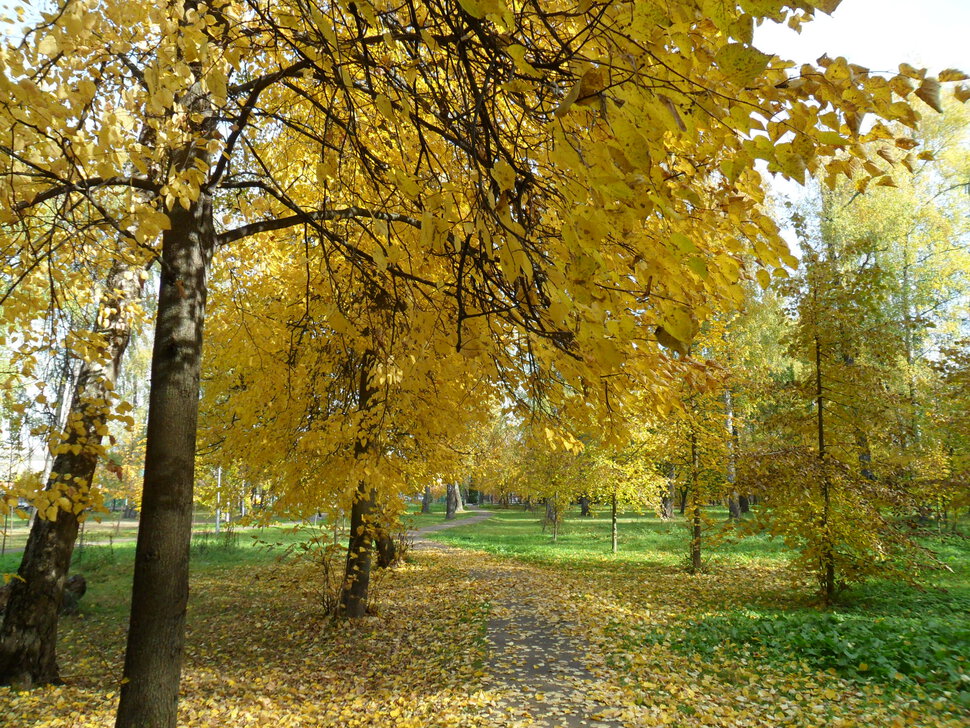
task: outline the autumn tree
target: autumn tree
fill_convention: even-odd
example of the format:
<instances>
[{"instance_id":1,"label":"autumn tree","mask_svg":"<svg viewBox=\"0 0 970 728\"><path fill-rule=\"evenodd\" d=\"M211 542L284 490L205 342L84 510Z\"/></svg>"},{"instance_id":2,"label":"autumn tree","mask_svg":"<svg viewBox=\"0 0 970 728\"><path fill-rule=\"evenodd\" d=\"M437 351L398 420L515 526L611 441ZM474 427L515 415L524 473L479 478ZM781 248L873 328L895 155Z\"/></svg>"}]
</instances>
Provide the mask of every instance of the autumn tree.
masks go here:
<instances>
[{"instance_id":1,"label":"autumn tree","mask_svg":"<svg viewBox=\"0 0 970 728\"><path fill-rule=\"evenodd\" d=\"M620 508L644 511L655 508L669 481L660 461L668 455L666 438L661 434L655 422L640 420L631 428L629 442L610 447L595 443L586 444L580 457L586 464L581 470L582 483L581 488L595 500L609 504L611 524L611 553L619 552L618 512Z\"/></svg>"},{"instance_id":2,"label":"autumn tree","mask_svg":"<svg viewBox=\"0 0 970 728\"><path fill-rule=\"evenodd\" d=\"M3 200L14 248L36 258L96 219L115 230L131 248L159 258L161 271L147 436L144 490L119 726L174 724L183 635L202 336L210 266L216 248L295 227L310 229L356 266L450 302L453 348L482 358L507 390L561 408L595 407L603 430L613 426L632 377L662 400L679 371L645 333L659 330L684 345L715 308L739 303L742 282L791 260L763 204L765 190L755 160L790 178L843 171L863 179L884 178L889 162L869 162L870 147L894 142L860 133L862 115L873 114L913 125L917 113L894 94L902 87L937 105L938 82L916 73L915 83L882 79L840 58L798 70L751 47L753 23L765 15L801 24L823 3L773 1L758 7L706 3L598 2L549 7L491 1L265 5L230 1L174 3L148 9L125 3L72 1L60 5L20 46L4 49L4 91L17 122L4 153L9 169ZM21 220L42 210L60 224L43 245ZM330 222L360 221L363 237L334 234ZM125 201L123 213L106 206L109 198Z\"/></svg>"},{"instance_id":3,"label":"autumn tree","mask_svg":"<svg viewBox=\"0 0 970 728\"><path fill-rule=\"evenodd\" d=\"M33 521L17 579L13 580L0 631L0 682L25 688L59 680L55 654L57 621L66 576L83 511L100 503L100 493L91 487L98 460L104 453L102 439L107 433L112 410L112 392L137 312L144 271L119 260L109 271L97 310L95 328L82 338L77 331L73 348L82 363L63 431L53 433L48 445L55 458L44 489L32 499L39 513Z\"/></svg>"}]
</instances>

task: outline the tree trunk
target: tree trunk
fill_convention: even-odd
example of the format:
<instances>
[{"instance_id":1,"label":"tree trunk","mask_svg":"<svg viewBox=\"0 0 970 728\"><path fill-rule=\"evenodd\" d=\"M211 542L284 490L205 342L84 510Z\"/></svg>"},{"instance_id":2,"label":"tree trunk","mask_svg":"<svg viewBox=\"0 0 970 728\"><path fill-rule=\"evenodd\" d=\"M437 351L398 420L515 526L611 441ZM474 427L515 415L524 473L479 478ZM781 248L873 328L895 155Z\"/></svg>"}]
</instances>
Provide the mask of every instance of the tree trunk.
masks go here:
<instances>
[{"instance_id":1,"label":"tree trunk","mask_svg":"<svg viewBox=\"0 0 970 728\"><path fill-rule=\"evenodd\" d=\"M814 339L815 349L816 382L817 434L817 456L822 471L821 480L823 503L820 526L822 537L822 547L820 551L822 591L826 603L832 603L835 591L835 567L834 550L830 533L831 503L830 482L825 461L826 455L826 445L824 421L824 390L822 378L822 357L820 341L817 334Z\"/></svg>"},{"instance_id":2,"label":"tree trunk","mask_svg":"<svg viewBox=\"0 0 970 728\"><path fill-rule=\"evenodd\" d=\"M460 500L460 496L457 484L447 484L446 505L446 520L451 520L455 518L456 514L459 510Z\"/></svg>"},{"instance_id":3,"label":"tree trunk","mask_svg":"<svg viewBox=\"0 0 970 728\"><path fill-rule=\"evenodd\" d=\"M388 568L394 565L397 560L397 548L393 537L386 529L381 528L375 540L377 555L377 564L378 568Z\"/></svg>"},{"instance_id":4,"label":"tree trunk","mask_svg":"<svg viewBox=\"0 0 970 728\"><path fill-rule=\"evenodd\" d=\"M674 463L668 463L665 467L667 479L667 484L666 491L661 500L661 518L665 520L671 520L674 516L674 506L676 495L675 487L676 471Z\"/></svg>"},{"instance_id":5,"label":"tree trunk","mask_svg":"<svg viewBox=\"0 0 970 728\"><path fill-rule=\"evenodd\" d=\"M583 496L579 498L579 503L581 510L581 517L590 517L591 515L590 498L587 496Z\"/></svg>"},{"instance_id":6,"label":"tree trunk","mask_svg":"<svg viewBox=\"0 0 970 728\"><path fill-rule=\"evenodd\" d=\"M432 492L430 486L426 486L422 500L421 513L431 513L432 497Z\"/></svg>"},{"instance_id":7,"label":"tree trunk","mask_svg":"<svg viewBox=\"0 0 970 728\"><path fill-rule=\"evenodd\" d=\"M618 552L618 529L617 506L617 494L614 488L611 500L611 552L615 554Z\"/></svg>"},{"instance_id":8,"label":"tree trunk","mask_svg":"<svg viewBox=\"0 0 970 728\"><path fill-rule=\"evenodd\" d=\"M9 684L23 689L59 681L56 654L58 614L79 524L78 515L73 509L58 509L54 521L39 516L34 519L18 573L19 579L13 580L0 632L0 684ZM98 431L104 426L108 408L103 402L108 401L130 338L131 323L128 314L132 304L140 298L142 286L141 270L117 261L109 273L97 313L96 331L104 341L103 360L83 362L75 386L67 419L66 438L58 448L45 488L47 492L58 491L74 505L83 506L95 473L102 436ZM66 450L70 446L82 446L79 454Z\"/></svg>"},{"instance_id":9,"label":"tree trunk","mask_svg":"<svg viewBox=\"0 0 970 728\"><path fill-rule=\"evenodd\" d=\"M732 390L728 387L724 392L726 427L729 433L726 472L726 480L729 486L728 504L729 514L729 519L734 520L740 519L741 515L739 500L739 495L736 489L737 455L738 434L735 422L733 396Z\"/></svg>"},{"instance_id":10,"label":"tree trunk","mask_svg":"<svg viewBox=\"0 0 970 728\"><path fill-rule=\"evenodd\" d=\"M341 613L344 617L354 619L362 617L366 614L369 586L373 556L373 537L372 522L376 509L375 492L360 481L351 511L350 532L344 582L341 595Z\"/></svg>"},{"instance_id":11,"label":"tree trunk","mask_svg":"<svg viewBox=\"0 0 970 728\"><path fill-rule=\"evenodd\" d=\"M559 507L557 500L553 498L550 498L545 501L546 510L543 531L546 525L550 526L552 533L552 540L554 544L558 541L558 531L560 519Z\"/></svg>"},{"instance_id":12,"label":"tree trunk","mask_svg":"<svg viewBox=\"0 0 970 728\"><path fill-rule=\"evenodd\" d=\"M375 491L362 480L358 484L351 512L350 531L344 581L341 594L340 611L343 617L355 619L366 615L371 569L373 558L373 543L375 532L375 520L378 513ZM360 368L358 390L358 409L364 413L373 406L372 399L377 390L371 381L374 353L368 350L363 356ZM364 458L373 446L374 441L373 432L360 432L355 445L355 456L357 460Z\"/></svg>"},{"instance_id":13,"label":"tree trunk","mask_svg":"<svg viewBox=\"0 0 970 728\"><path fill-rule=\"evenodd\" d=\"M204 315L207 295L206 279L215 241L210 193L204 186L186 210L177 202L166 211L172 227L163 234L161 279L152 359L142 505L136 549L130 618L123 679L116 728L171 728L175 727L187 603L195 457ZM183 152L187 165L198 159L207 163L202 145L193 140ZM188 109L202 105L190 97L183 102ZM200 139L208 135L205 127L194 128Z\"/></svg>"},{"instance_id":14,"label":"tree trunk","mask_svg":"<svg viewBox=\"0 0 970 728\"><path fill-rule=\"evenodd\" d=\"M750 512L750 504L749 497L743 494L739 494L738 499L739 514L745 514Z\"/></svg>"},{"instance_id":15,"label":"tree trunk","mask_svg":"<svg viewBox=\"0 0 970 728\"><path fill-rule=\"evenodd\" d=\"M680 494L679 513L683 516L686 512L687 502L688 500L689 488L681 488L679 494Z\"/></svg>"},{"instance_id":16,"label":"tree trunk","mask_svg":"<svg viewBox=\"0 0 970 728\"><path fill-rule=\"evenodd\" d=\"M699 481L699 457L696 433L692 430L690 435L691 455L691 489L692 534L690 546L691 554L691 573L697 573L702 567L701 552L702 523L701 516L700 495L698 491Z\"/></svg>"}]
</instances>

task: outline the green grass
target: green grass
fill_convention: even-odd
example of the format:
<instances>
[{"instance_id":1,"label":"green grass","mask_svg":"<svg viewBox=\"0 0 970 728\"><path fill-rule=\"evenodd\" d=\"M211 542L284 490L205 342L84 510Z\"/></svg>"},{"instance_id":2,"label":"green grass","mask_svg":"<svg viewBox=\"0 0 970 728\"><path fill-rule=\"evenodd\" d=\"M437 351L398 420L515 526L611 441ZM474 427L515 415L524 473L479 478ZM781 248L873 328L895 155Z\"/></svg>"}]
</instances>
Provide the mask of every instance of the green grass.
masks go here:
<instances>
[{"instance_id":1,"label":"green grass","mask_svg":"<svg viewBox=\"0 0 970 728\"><path fill-rule=\"evenodd\" d=\"M330 532L308 527L300 530L289 527L267 527L262 529L233 534L230 538L224 534L198 533L194 535L191 548L191 568L193 575L234 567L270 562L284 555L288 548L306 540L311 533L328 538ZM110 545L90 545L74 549L70 573L83 574L88 582L88 592L82 600L82 612L87 615L121 616L127 613L127 601L131 586L131 575L136 545L132 540ZM20 565L22 553L12 553L0 557L0 574L15 574Z\"/></svg>"},{"instance_id":2,"label":"green grass","mask_svg":"<svg viewBox=\"0 0 970 728\"><path fill-rule=\"evenodd\" d=\"M542 512L517 509L492 509L495 515L485 522L469 526L459 526L433 535L434 539L458 546L482 550L492 553L543 562L571 562L600 561L605 555L616 561L642 564L646 561L658 565L681 565L687 553L689 538L685 523L679 515L672 521L665 521L653 514L623 513L618 515L619 554L611 555L610 513L602 509L590 517L580 517L577 509L571 509L554 544L550 532L543 533L541 525ZM782 543L763 536L754 536L744 539L737 538L727 526L725 509L710 509L709 515L716 525L708 531L710 536L704 545L705 557L715 562L724 560L739 563L755 560L784 560L789 553Z\"/></svg>"},{"instance_id":3,"label":"green grass","mask_svg":"<svg viewBox=\"0 0 970 728\"><path fill-rule=\"evenodd\" d=\"M953 535L927 537L922 540L947 567L922 573L919 586L894 581L874 580L851 588L837 607L821 611L814 602L811 583L805 578L778 578L787 569L791 553L782 543L760 534L741 538L726 526L722 509L710 509L711 525L705 530L705 586L689 592L675 626L647 624L631 632L628 625L616 625L620 650L634 656L649 645L663 645L678 653L703 658L719 655L785 665L800 664L806 669L833 672L851 681L883 683L891 690L913 690L939 694L963 708L970 708L970 538ZM541 512L496 509L493 519L432 534L431 538L455 545L570 570L584 569L615 581L619 590L624 579L655 585L656 592L669 595L692 579L685 572L689 541L688 525L680 518L665 522L654 515L622 514L619 520L620 553L610 554L610 514L601 512L588 519L571 510L555 542L541 527Z\"/></svg>"},{"instance_id":4,"label":"green grass","mask_svg":"<svg viewBox=\"0 0 970 728\"><path fill-rule=\"evenodd\" d=\"M753 658L785 665L795 658L815 671L831 670L849 680L880 683L896 686L909 682L936 692L951 692L959 704L970 710L970 627L964 615L958 618L953 612L938 615L873 614L855 610L825 612L800 610L791 612L737 611L684 620L679 629L645 631L631 648L636 649L646 645L664 644L683 654L710 657L720 652L742 659Z\"/></svg>"},{"instance_id":5,"label":"green grass","mask_svg":"<svg viewBox=\"0 0 970 728\"><path fill-rule=\"evenodd\" d=\"M84 543L104 543L137 538L138 519L120 519L121 513L116 513L90 515L83 525L83 530L79 536L79 540ZM30 521L14 515L5 521L0 517L0 529L6 524L4 548L9 551L23 549L29 533ZM192 528L194 533L202 533L214 530L214 511L205 507L197 506L194 511Z\"/></svg>"},{"instance_id":6,"label":"green grass","mask_svg":"<svg viewBox=\"0 0 970 728\"><path fill-rule=\"evenodd\" d=\"M444 522L446 510L445 504L436 502L431 504L431 513L420 513L420 504L409 504L408 510L403 519L404 525L409 529L419 529L428 526ZM479 512L473 508L457 513L455 520L461 520L474 515Z\"/></svg>"}]
</instances>

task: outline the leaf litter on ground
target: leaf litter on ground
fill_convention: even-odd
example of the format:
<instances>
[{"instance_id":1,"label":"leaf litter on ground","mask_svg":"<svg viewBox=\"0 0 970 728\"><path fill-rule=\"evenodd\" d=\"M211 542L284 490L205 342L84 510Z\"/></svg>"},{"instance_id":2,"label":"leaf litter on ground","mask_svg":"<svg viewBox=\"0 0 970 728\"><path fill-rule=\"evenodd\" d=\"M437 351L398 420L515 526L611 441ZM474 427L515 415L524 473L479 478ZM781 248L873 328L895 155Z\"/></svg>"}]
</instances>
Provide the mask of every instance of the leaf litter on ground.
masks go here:
<instances>
[{"instance_id":1,"label":"leaf litter on ground","mask_svg":"<svg viewBox=\"0 0 970 728\"><path fill-rule=\"evenodd\" d=\"M604 563L541 565L474 552L431 550L413 554L413 562L388 572L377 589L374 614L354 623L329 620L323 613L314 565L302 561L226 566L197 573L193 578L179 721L186 728L217 726L338 726L407 727L652 726L966 726L966 712L945 694L927 694L917 684L901 689L854 681L794 660L784 665L732 650L686 652L665 641L645 642L644 634L682 630L692 620L726 609L759 603L780 608L790 586L783 568L725 568L717 573L688 576L676 568L615 569ZM115 609L63 621L60 644L63 685L23 693L0 687L0 711L18 727L107 728L113 724L124 645L124 624ZM510 624L505 645L489 644L489 623L504 619ZM550 638L540 643L522 627L530 616Z\"/></svg>"}]
</instances>

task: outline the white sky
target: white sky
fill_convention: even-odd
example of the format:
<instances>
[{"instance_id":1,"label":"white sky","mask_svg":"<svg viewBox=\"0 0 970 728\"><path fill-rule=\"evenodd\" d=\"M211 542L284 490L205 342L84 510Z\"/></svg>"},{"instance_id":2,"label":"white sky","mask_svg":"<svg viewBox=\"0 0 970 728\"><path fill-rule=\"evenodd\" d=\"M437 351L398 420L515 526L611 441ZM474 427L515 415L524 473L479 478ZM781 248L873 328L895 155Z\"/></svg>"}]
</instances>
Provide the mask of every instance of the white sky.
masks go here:
<instances>
[{"instance_id":1,"label":"white sky","mask_svg":"<svg viewBox=\"0 0 970 728\"><path fill-rule=\"evenodd\" d=\"M842 56L875 72L895 72L900 61L927 67L934 73L949 67L970 72L970 0L844 0L831 17L818 12L814 21L805 25L800 35L785 26L767 22L755 32L755 45L760 49L800 63L813 61L824 53L832 57Z\"/></svg>"},{"instance_id":2,"label":"white sky","mask_svg":"<svg viewBox=\"0 0 970 728\"><path fill-rule=\"evenodd\" d=\"M957 68L970 74L970 0L843 0L831 17L821 13L798 34L786 26L767 21L756 29L754 43L760 50L800 63L812 63L824 53L832 57L842 56L877 73L895 73L900 62L927 68L933 74L947 68ZM768 174L775 195L795 200L803 199L808 191L799 185ZM801 254L793 229L782 229L796 257Z\"/></svg>"},{"instance_id":3,"label":"white sky","mask_svg":"<svg viewBox=\"0 0 970 728\"><path fill-rule=\"evenodd\" d=\"M826 52L833 57L841 55L874 71L895 71L899 62L903 61L935 71L957 67L970 73L970 0L844 0L831 17L818 12L815 20L806 25L800 36L785 26L767 22L756 31L755 43L760 49L797 62L810 62ZM0 0L0 14L12 15L10 9L19 5L28 9L28 17L47 4L41 0Z\"/></svg>"}]
</instances>

